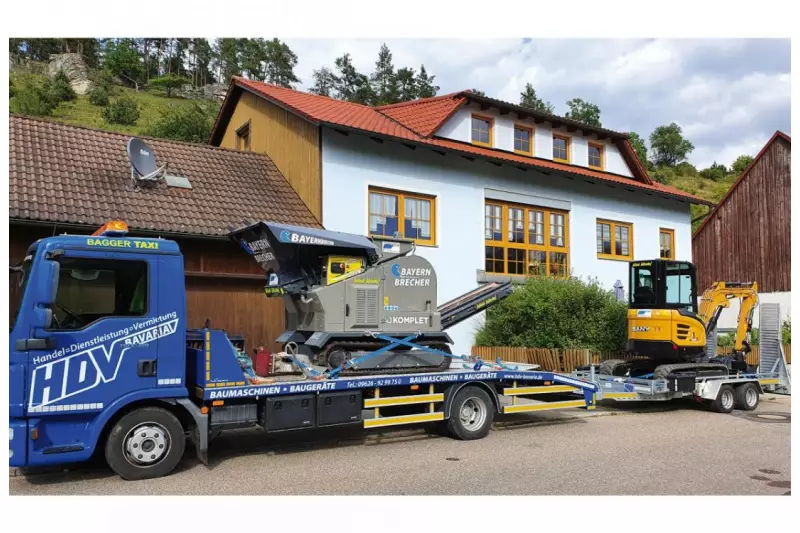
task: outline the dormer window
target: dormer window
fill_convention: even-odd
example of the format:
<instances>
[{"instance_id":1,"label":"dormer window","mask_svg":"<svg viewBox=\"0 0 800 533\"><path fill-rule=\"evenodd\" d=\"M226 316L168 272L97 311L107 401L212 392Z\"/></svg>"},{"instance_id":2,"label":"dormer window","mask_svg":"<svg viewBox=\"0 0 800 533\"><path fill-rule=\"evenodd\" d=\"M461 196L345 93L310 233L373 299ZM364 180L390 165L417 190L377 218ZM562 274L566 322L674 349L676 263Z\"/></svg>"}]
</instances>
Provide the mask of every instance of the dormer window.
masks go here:
<instances>
[{"instance_id":1,"label":"dormer window","mask_svg":"<svg viewBox=\"0 0 800 533\"><path fill-rule=\"evenodd\" d=\"M471 126L471 135L472 143L478 145L490 147L492 146L492 139L493 119L489 117L485 117L477 115L472 115Z\"/></svg>"},{"instance_id":2,"label":"dormer window","mask_svg":"<svg viewBox=\"0 0 800 533\"><path fill-rule=\"evenodd\" d=\"M599 144L593 143L589 143L588 148L588 166L595 169L599 170L603 170L603 146Z\"/></svg>"},{"instance_id":3,"label":"dormer window","mask_svg":"<svg viewBox=\"0 0 800 533\"><path fill-rule=\"evenodd\" d=\"M553 160L558 162L569 163L569 138L564 136L557 135L553 135Z\"/></svg>"},{"instance_id":4,"label":"dormer window","mask_svg":"<svg viewBox=\"0 0 800 533\"><path fill-rule=\"evenodd\" d=\"M515 124L514 131L514 152L519 154L531 156L532 154L532 128Z\"/></svg>"}]
</instances>

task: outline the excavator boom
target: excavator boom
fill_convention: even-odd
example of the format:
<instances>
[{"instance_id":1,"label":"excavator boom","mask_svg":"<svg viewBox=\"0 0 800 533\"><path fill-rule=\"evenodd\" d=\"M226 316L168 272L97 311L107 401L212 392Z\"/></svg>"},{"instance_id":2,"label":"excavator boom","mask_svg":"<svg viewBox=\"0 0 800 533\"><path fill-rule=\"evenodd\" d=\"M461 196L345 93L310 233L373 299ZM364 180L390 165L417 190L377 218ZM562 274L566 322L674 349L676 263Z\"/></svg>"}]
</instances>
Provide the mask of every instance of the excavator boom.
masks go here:
<instances>
[{"instance_id":1,"label":"excavator boom","mask_svg":"<svg viewBox=\"0 0 800 533\"><path fill-rule=\"evenodd\" d=\"M754 310L758 303L758 287L756 282L716 282L702 294L698 315L706 325L706 334L711 333L715 329L719 316L723 309L730 307L730 301L738 298L740 305L734 347L735 351L740 352L745 348L747 335L752 327L752 318Z\"/></svg>"}]
</instances>

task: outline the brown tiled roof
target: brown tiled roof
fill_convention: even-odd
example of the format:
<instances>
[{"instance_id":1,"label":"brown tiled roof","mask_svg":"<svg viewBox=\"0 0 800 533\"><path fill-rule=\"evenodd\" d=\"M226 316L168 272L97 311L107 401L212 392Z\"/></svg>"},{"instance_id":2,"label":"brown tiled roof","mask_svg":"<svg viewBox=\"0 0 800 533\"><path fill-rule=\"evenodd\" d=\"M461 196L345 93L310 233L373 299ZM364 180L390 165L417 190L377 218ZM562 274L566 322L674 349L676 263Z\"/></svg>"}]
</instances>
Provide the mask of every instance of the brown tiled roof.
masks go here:
<instances>
[{"instance_id":1,"label":"brown tiled roof","mask_svg":"<svg viewBox=\"0 0 800 533\"><path fill-rule=\"evenodd\" d=\"M155 186L133 186L126 149L130 136L57 123L51 121L11 115L9 121L9 213L12 220L32 221L99 226L111 219L122 219L134 230L203 236L224 236L229 225L238 226L245 219L250 221L265 220L291 224L320 227L319 223L267 155L174 141L145 139L154 150L158 165L168 163L167 174L188 178L193 189L170 188L162 181Z\"/></svg>"}]
</instances>

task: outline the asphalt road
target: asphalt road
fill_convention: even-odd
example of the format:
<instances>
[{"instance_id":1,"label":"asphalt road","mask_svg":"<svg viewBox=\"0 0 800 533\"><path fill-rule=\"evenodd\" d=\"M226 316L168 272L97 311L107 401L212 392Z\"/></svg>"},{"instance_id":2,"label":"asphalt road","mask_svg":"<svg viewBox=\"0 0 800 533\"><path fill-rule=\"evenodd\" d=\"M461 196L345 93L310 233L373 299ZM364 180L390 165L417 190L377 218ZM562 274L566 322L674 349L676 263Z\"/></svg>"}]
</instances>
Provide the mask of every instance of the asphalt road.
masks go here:
<instances>
[{"instance_id":1,"label":"asphalt road","mask_svg":"<svg viewBox=\"0 0 800 533\"><path fill-rule=\"evenodd\" d=\"M501 494L512 495L555 494L562 495L647 494L670 495L701 494L750 494L781 495L790 492L790 423L767 413L790 413L789 397L766 396L756 412L767 417L756 418L737 412L728 416L709 412L688 402L669 404L628 404L591 411L577 410L500 417L491 433L484 440L463 442L427 433L422 429L409 429L377 434L356 431L320 433L311 445L302 443L297 436L277 441L252 432L223 435L212 443L210 467L199 465L189 452L175 472L166 478L136 482L124 482L103 466L85 466L68 472L15 475L9 479L11 495L76 494L254 494L456 495Z\"/></svg>"}]
</instances>

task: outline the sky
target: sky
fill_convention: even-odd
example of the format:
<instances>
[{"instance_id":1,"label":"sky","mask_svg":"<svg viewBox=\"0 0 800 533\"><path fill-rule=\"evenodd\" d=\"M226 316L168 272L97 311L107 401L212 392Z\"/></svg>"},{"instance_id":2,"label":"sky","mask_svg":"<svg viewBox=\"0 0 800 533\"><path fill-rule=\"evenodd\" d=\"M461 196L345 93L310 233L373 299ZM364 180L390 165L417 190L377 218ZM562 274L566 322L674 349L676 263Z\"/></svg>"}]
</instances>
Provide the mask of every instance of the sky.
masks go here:
<instances>
[{"instance_id":1,"label":"sky","mask_svg":"<svg viewBox=\"0 0 800 533\"><path fill-rule=\"evenodd\" d=\"M473 88L483 91L489 96L517 104L526 82L532 83L539 96L555 105L555 113L563 115L567 110L565 102L572 98L582 98L600 106L602 126L612 130L637 133L646 140L656 126L676 122L695 147L688 160L702 170L715 161L729 166L740 154L755 155L777 129L791 135L790 108L790 39L621 39L617 40L555 39L507 39L475 40L453 39L285 39L299 57L295 72L302 81L300 88L305 90L313 84L312 71L324 65L333 69L335 58L349 51L358 70L364 73L372 72L381 42L386 42L392 53L395 68L425 66L429 74L435 74L440 94Z\"/></svg>"}]
</instances>

